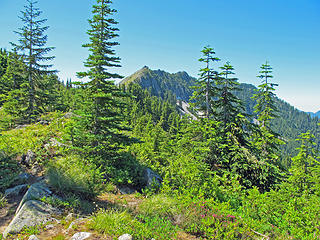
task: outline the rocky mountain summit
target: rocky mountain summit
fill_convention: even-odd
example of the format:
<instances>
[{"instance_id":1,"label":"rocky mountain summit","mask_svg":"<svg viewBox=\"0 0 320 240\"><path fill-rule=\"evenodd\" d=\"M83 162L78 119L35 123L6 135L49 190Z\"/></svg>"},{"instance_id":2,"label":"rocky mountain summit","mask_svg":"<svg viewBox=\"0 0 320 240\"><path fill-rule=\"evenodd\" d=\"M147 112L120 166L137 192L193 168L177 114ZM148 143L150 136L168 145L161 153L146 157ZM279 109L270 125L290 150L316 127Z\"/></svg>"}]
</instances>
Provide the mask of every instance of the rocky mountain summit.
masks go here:
<instances>
[{"instance_id":1,"label":"rocky mountain summit","mask_svg":"<svg viewBox=\"0 0 320 240\"><path fill-rule=\"evenodd\" d=\"M150 89L151 93L157 96L164 97L165 91L170 91L176 95L177 99L182 100L186 102L189 102L193 91L190 87L194 85L195 78L194 78L189 75L184 71L179 72L175 73L169 73L162 70L151 70L149 67L145 66L133 74L123 79L120 83L126 85L130 83L137 83L145 89Z\"/></svg>"}]
</instances>

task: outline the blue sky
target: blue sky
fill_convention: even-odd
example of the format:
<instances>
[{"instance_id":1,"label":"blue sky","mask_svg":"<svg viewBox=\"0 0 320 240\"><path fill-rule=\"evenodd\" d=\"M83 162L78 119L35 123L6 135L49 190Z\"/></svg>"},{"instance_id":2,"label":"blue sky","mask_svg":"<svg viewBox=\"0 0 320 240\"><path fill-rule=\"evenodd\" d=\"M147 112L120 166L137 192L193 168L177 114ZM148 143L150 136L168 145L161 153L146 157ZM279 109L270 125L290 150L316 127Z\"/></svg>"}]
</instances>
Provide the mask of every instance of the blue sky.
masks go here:
<instances>
[{"instance_id":1,"label":"blue sky","mask_svg":"<svg viewBox=\"0 0 320 240\"><path fill-rule=\"evenodd\" d=\"M230 61L234 68L239 81L258 85L259 81L256 77L261 64L268 60L274 69L274 80L279 84L277 95L299 109L306 111L320 111L320 78L318 74L320 67L320 31L319 27L320 17L320 0L227 0L114 0L113 6L119 13L114 17L119 21L120 35L118 40L121 44L115 49L122 60L122 68L114 70L125 77L146 65L153 69L160 69L171 72L175 72L185 70L191 75L196 77L201 66L198 61L201 49L207 45L213 47L223 62ZM48 45L57 48L51 53L57 57L53 62L56 69L60 71L58 76L63 80L70 78L76 81L75 72L84 70L83 63L88 55L88 51L80 46L88 40L86 33L88 26L87 19L91 17L91 7L95 0L57 0L53 1L39 0L38 6L43 12L42 17L48 19L47 23L50 27L48 31ZM0 47L10 49L9 41L16 42L18 37L12 32L22 25L18 16L26 2L25 0L0 0Z\"/></svg>"}]
</instances>

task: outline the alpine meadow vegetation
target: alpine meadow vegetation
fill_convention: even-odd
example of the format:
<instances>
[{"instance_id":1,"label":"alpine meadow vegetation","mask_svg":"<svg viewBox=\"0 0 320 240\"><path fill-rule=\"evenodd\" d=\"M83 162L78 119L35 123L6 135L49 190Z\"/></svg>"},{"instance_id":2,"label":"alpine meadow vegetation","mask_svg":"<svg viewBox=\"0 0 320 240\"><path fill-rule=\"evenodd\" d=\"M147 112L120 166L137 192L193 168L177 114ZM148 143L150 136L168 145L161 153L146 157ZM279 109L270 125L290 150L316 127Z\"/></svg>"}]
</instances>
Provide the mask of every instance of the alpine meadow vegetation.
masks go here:
<instances>
[{"instance_id":1,"label":"alpine meadow vegetation","mask_svg":"<svg viewBox=\"0 0 320 240\"><path fill-rule=\"evenodd\" d=\"M53 48L47 46L45 19L40 18L41 13L34 0L26 0L27 4L21 16L24 26L17 32L19 38L11 50L0 49L0 208L4 208L10 201L4 196L5 190L17 184L19 174L36 166L41 169L37 174L46 178L52 190L59 198L43 197L41 201L74 213L87 215L88 220L80 229L94 232L96 239L116 239L123 234L130 234L136 239L320 239L320 190L319 119L310 119L276 97L271 65L267 62L260 67L258 78L258 88L240 83L236 77L236 69L228 62L221 64L213 48L206 46L201 52L199 77L193 80L185 73L167 74L159 70L153 71L146 67L117 84L123 77L117 72L121 65L115 48L119 45L119 30L111 0L96 0L92 8L92 16L89 21L88 42L82 46L88 50L89 54L84 64L86 71L78 72L79 81L66 80L66 84L60 80L48 62L54 58L47 55ZM33 233L38 234L46 229L35 226L20 233L22 238ZM149 170L159 176L149 183L145 175ZM31 150L34 155L27 164L23 160ZM147 87L140 82L153 79L153 86ZM52 239L67 239L63 231ZM134 193L120 195L127 187ZM61 219L62 226L70 224L65 219ZM298 119L294 126L289 122L293 119Z\"/></svg>"}]
</instances>

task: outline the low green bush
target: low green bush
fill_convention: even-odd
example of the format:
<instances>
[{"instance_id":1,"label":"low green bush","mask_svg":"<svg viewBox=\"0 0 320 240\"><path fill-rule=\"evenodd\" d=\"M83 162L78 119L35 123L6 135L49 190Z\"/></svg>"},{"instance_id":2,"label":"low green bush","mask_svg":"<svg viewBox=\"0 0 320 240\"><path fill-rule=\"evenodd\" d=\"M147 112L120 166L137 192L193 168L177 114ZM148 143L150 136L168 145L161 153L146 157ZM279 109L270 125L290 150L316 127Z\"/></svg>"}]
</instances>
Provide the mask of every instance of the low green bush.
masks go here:
<instances>
[{"instance_id":1,"label":"low green bush","mask_svg":"<svg viewBox=\"0 0 320 240\"><path fill-rule=\"evenodd\" d=\"M139 215L137 218L138 220L134 226L132 230L133 231L132 235L137 239L154 239L163 240L172 239L176 239L177 235L177 232L178 228L172 224L170 220L166 218L162 218L157 216L153 217L143 216Z\"/></svg>"},{"instance_id":2,"label":"low green bush","mask_svg":"<svg viewBox=\"0 0 320 240\"><path fill-rule=\"evenodd\" d=\"M90 199L95 197L100 194L104 187L103 184L103 173L97 168L92 164L86 162L82 159L77 156L71 155L52 160L48 165L47 174L50 183L58 192L62 193L73 193L77 195L83 199L87 198Z\"/></svg>"},{"instance_id":3,"label":"low green bush","mask_svg":"<svg viewBox=\"0 0 320 240\"><path fill-rule=\"evenodd\" d=\"M259 232L264 233L277 239L282 239L286 236L296 239L316 239L320 238L320 200L319 196L313 195L297 195L292 189L287 188L283 185L279 190L275 190L261 194L257 189L250 190L247 197L243 203L242 212L248 223Z\"/></svg>"},{"instance_id":4,"label":"low green bush","mask_svg":"<svg viewBox=\"0 0 320 240\"><path fill-rule=\"evenodd\" d=\"M193 235L197 236L201 238L210 239L254 239L250 237L254 234L250 230L249 226L245 224L240 216L233 212L231 208L229 203L220 203L213 200L199 200L190 203L184 206L183 213L179 225L183 230Z\"/></svg>"}]
</instances>

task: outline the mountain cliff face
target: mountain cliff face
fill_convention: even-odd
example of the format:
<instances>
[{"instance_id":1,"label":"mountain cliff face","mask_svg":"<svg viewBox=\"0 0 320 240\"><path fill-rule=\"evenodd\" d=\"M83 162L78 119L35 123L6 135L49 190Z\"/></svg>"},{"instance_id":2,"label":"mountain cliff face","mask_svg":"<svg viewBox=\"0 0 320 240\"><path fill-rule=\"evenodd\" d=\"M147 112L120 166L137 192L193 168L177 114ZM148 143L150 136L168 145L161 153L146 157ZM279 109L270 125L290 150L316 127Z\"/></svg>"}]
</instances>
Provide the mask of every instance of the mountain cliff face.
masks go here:
<instances>
[{"instance_id":1,"label":"mountain cliff face","mask_svg":"<svg viewBox=\"0 0 320 240\"><path fill-rule=\"evenodd\" d=\"M182 100L186 106L189 101L193 91L190 87L194 85L196 79L188 75L186 72L170 73L160 70L152 70L147 67L144 67L132 75L124 79L119 83L126 85L132 82L140 84L143 88L150 89L152 94L158 96L163 97L168 90L175 94L178 100ZM309 131L316 136L316 142L320 143L319 125L318 127L319 118L314 118L308 113L300 111L286 102L276 97L276 101L275 103L279 111L278 114L279 117L273 120L272 124L275 132L279 133L287 142L286 147L283 148L283 153L288 154L292 154L299 145L295 140L302 133ZM236 92L236 94L243 102L247 113L254 117L254 107L256 103L252 98L257 88L251 84L241 83L240 86L241 91ZM184 112L188 112L188 110L183 108Z\"/></svg>"},{"instance_id":2,"label":"mountain cliff face","mask_svg":"<svg viewBox=\"0 0 320 240\"><path fill-rule=\"evenodd\" d=\"M157 96L164 97L165 91L170 91L175 94L178 100L182 100L188 103L192 93L192 89L189 88L194 84L195 78L191 77L185 72L170 73L160 70L152 70L145 66L130 76L123 79L120 83L126 85L132 82L140 84L144 89L150 89L152 94Z\"/></svg>"}]
</instances>

